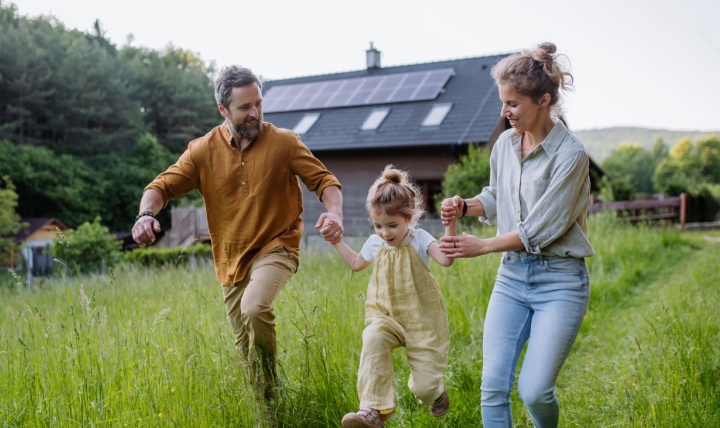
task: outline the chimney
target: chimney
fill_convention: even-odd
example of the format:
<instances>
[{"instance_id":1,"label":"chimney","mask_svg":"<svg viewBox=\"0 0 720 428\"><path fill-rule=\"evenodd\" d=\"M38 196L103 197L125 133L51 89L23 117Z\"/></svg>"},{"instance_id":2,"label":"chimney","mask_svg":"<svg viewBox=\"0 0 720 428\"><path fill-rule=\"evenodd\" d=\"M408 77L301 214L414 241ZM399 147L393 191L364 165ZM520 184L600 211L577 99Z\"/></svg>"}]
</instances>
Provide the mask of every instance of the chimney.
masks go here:
<instances>
[{"instance_id":1,"label":"chimney","mask_svg":"<svg viewBox=\"0 0 720 428\"><path fill-rule=\"evenodd\" d=\"M370 44L370 48L366 52L366 61L368 70L373 69L381 68L380 57L380 51L375 48L372 41Z\"/></svg>"}]
</instances>

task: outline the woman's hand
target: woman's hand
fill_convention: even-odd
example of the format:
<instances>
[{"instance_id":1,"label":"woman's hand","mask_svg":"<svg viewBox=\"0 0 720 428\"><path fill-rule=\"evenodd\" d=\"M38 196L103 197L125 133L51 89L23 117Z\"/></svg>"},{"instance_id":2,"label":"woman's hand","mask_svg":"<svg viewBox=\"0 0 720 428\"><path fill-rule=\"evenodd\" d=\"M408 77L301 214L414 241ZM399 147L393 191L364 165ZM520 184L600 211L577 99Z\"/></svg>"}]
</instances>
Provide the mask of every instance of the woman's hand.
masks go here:
<instances>
[{"instance_id":1,"label":"woman's hand","mask_svg":"<svg viewBox=\"0 0 720 428\"><path fill-rule=\"evenodd\" d=\"M441 220L444 226L448 226L453 220L459 219L462 215L463 199L457 195L451 198L447 198L442 201L441 208Z\"/></svg>"},{"instance_id":2,"label":"woman's hand","mask_svg":"<svg viewBox=\"0 0 720 428\"><path fill-rule=\"evenodd\" d=\"M504 234L485 239L463 233L462 236L445 236L441 237L440 250L450 258L473 257L485 255L491 253L519 250L524 248L523 242L520 238L518 230L514 230Z\"/></svg>"},{"instance_id":3,"label":"woman's hand","mask_svg":"<svg viewBox=\"0 0 720 428\"><path fill-rule=\"evenodd\" d=\"M474 257L484 255L490 252L488 240L479 238L473 235L469 235L464 232L461 236L444 236L439 239L443 242L440 245L440 250L450 258L461 258Z\"/></svg>"}]
</instances>

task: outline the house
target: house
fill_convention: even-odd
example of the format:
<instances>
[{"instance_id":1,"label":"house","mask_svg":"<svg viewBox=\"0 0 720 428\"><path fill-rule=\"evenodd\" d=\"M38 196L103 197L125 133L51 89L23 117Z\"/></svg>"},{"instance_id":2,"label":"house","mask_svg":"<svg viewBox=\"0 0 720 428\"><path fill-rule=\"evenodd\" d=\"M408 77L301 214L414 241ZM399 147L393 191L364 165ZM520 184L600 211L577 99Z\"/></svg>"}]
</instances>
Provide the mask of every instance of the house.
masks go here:
<instances>
[{"instance_id":1,"label":"house","mask_svg":"<svg viewBox=\"0 0 720 428\"><path fill-rule=\"evenodd\" d=\"M493 65L506 55L497 55L391 67L381 67L380 52L372 44L366 52L367 66L364 70L263 82L263 112L265 120L277 126L294 130L308 147L343 184L344 226L348 234L365 234L371 231L365 208L365 201L369 187L388 163L407 170L424 191L427 211L430 217L436 214L432 197L441 193L443 176L449 165L458 163L460 155L465 154L469 144L489 145L510 125L500 116L501 104L490 71ZM306 233L312 233L312 225L324 208L315 197L304 189Z\"/></svg>"},{"instance_id":2,"label":"house","mask_svg":"<svg viewBox=\"0 0 720 428\"><path fill-rule=\"evenodd\" d=\"M54 218L24 218L20 220L24 225L15 237L15 244L20 249L21 260L12 260L11 264L17 266L18 269L23 268L34 276L39 276L51 274L54 264L53 259L50 253L50 245L56 236L57 230L64 231L68 229L62 222Z\"/></svg>"}]
</instances>

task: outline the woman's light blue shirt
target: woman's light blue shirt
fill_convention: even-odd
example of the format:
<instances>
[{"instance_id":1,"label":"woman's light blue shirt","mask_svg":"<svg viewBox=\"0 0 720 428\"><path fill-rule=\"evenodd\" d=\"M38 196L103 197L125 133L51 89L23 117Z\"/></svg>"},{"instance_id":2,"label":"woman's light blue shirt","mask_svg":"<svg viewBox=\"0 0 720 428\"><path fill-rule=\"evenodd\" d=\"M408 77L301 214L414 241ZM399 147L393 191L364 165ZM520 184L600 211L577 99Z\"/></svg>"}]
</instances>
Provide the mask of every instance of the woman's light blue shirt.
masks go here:
<instances>
[{"instance_id":1,"label":"woman's light blue shirt","mask_svg":"<svg viewBox=\"0 0 720 428\"><path fill-rule=\"evenodd\" d=\"M592 256L594 251L587 237L587 218L590 190L589 157L583 144L558 120L546 138L525 159L521 159L521 137L511 129L501 134L492 150L490 182L477 197L484 207L485 216L478 219L489 224L497 222L498 235L518 230L526 252L540 255L582 258Z\"/></svg>"}]
</instances>

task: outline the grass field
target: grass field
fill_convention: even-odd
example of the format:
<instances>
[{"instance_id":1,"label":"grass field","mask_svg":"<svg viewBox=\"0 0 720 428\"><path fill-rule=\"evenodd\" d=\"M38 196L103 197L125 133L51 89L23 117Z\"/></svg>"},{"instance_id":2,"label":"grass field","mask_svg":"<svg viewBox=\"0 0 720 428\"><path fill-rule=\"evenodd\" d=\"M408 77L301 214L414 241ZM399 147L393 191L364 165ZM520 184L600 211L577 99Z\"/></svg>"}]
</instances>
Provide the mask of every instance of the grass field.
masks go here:
<instances>
[{"instance_id":1,"label":"grass field","mask_svg":"<svg viewBox=\"0 0 720 428\"><path fill-rule=\"evenodd\" d=\"M252 427L264 416L247 385L225 314L221 288L215 281L212 266L147 270L126 265L102 277L61 278L24 286L20 277L0 287L3 306L0 318L0 422L3 427L154 426L203 427ZM694 234L617 225L610 217L600 216L592 218L590 236L597 254L588 260L591 273L591 303L581 334L558 380L562 427L720 427L720 244ZM336 427L345 413L357 410L356 375L363 326L364 296L370 269L354 274L335 256L322 250L304 253L301 266L276 303L282 385L277 398L276 415L280 427ZM403 350L394 352L399 408L387 427L481 427L479 400L482 329L485 310L500 256L459 261L449 269L432 264L447 303L451 333L450 365L446 380L452 403L449 414L436 420L413 398L406 385L408 372ZM514 412L516 427L533 426L515 393Z\"/></svg>"}]
</instances>

